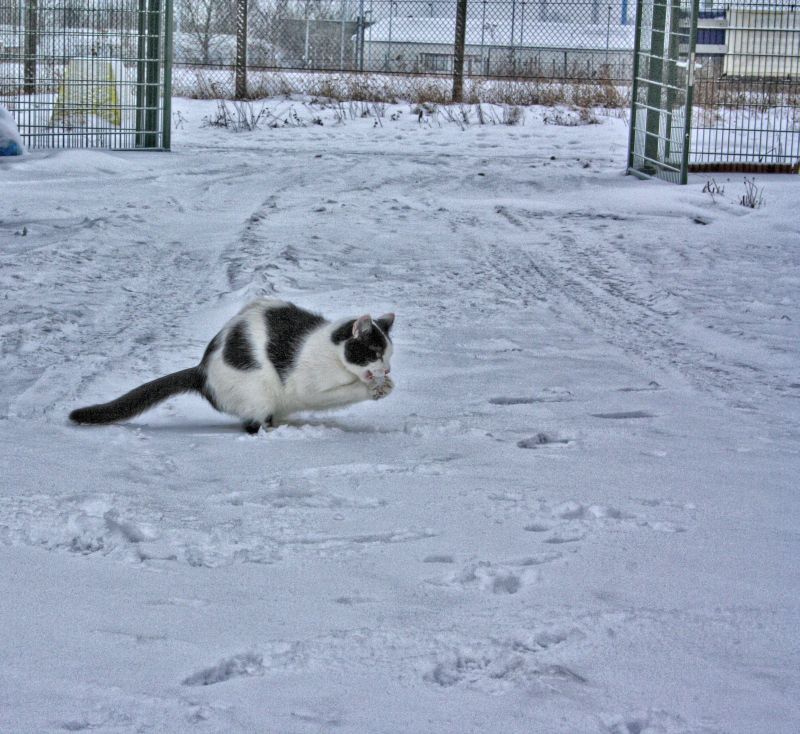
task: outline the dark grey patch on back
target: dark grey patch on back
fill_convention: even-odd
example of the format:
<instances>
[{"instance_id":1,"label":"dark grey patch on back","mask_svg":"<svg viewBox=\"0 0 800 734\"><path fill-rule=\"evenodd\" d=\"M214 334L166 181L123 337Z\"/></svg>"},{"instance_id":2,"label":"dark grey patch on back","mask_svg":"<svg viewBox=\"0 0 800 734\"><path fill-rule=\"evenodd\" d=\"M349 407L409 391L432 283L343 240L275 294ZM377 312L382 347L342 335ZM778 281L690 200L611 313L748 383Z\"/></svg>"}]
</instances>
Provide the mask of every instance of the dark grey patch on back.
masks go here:
<instances>
[{"instance_id":1,"label":"dark grey patch on back","mask_svg":"<svg viewBox=\"0 0 800 734\"><path fill-rule=\"evenodd\" d=\"M629 411L625 412L618 412L608 413L590 414L594 417L605 419L636 419L657 417L655 415L644 411Z\"/></svg>"},{"instance_id":2,"label":"dark grey patch on back","mask_svg":"<svg viewBox=\"0 0 800 734\"><path fill-rule=\"evenodd\" d=\"M268 330L267 356L284 382L294 364L296 356L309 333L326 323L325 319L319 315L300 308L292 304L274 308L270 308L265 311L265 318Z\"/></svg>"},{"instance_id":3,"label":"dark grey patch on back","mask_svg":"<svg viewBox=\"0 0 800 734\"><path fill-rule=\"evenodd\" d=\"M236 369L243 370L248 370L257 369L260 365L256 359L248 337L245 323L239 320L228 333L226 339L223 354L224 361L230 366Z\"/></svg>"}]
</instances>

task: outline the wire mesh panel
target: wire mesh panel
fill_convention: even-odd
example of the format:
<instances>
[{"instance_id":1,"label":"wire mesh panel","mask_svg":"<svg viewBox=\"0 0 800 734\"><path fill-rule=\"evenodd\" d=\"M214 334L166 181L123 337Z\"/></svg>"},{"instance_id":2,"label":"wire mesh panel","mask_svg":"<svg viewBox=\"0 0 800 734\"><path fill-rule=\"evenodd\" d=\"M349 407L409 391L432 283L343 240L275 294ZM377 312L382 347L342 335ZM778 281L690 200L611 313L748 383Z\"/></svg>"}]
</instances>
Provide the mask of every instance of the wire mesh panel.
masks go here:
<instances>
[{"instance_id":1,"label":"wire mesh panel","mask_svg":"<svg viewBox=\"0 0 800 734\"><path fill-rule=\"evenodd\" d=\"M636 27L636 39L628 168L630 172L647 176L654 176L680 183L686 183L687 178L695 53L697 0L640 0L637 6Z\"/></svg>"},{"instance_id":2,"label":"wire mesh panel","mask_svg":"<svg viewBox=\"0 0 800 734\"><path fill-rule=\"evenodd\" d=\"M800 166L800 5L794 2L748 0L701 10L698 20L698 54L703 53L695 81L695 106L690 157L692 170L797 171Z\"/></svg>"},{"instance_id":3,"label":"wire mesh panel","mask_svg":"<svg viewBox=\"0 0 800 734\"><path fill-rule=\"evenodd\" d=\"M800 5L779 0L739 0L723 3L706 0L638 0L637 25L629 164L629 171L686 183L688 170L706 170L796 172L800 169Z\"/></svg>"},{"instance_id":4,"label":"wire mesh panel","mask_svg":"<svg viewBox=\"0 0 800 734\"><path fill-rule=\"evenodd\" d=\"M169 129L171 45L171 0L0 0L0 102L11 111L24 141L29 148L64 147L97 147L123 149L169 147Z\"/></svg>"}]
</instances>

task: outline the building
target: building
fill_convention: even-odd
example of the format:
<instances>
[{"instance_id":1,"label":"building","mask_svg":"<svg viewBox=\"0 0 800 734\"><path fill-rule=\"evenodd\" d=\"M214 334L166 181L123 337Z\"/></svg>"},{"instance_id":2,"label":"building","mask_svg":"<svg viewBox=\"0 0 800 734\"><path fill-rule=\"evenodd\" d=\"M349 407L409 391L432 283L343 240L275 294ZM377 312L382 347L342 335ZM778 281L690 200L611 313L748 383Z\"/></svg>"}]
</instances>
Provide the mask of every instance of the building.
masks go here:
<instances>
[{"instance_id":1,"label":"building","mask_svg":"<svg viewBox=\"0 0 800 734\"><path fill-rule=\"evenodd\" d=\"M483 18L479 12L473 12L467 19L464 68L467 75L530 77L541 76L561 78L630 78L634 33L633 25L621 25L616 17L596 23L579 23L549 20L541 21L533 11L534 4L519 3L513 14ZM379 20L365 29L364 48L364 69L398 72L447 73L452 71L454 58L455 17L390 17Z\"/></svg>"}]
</instances>

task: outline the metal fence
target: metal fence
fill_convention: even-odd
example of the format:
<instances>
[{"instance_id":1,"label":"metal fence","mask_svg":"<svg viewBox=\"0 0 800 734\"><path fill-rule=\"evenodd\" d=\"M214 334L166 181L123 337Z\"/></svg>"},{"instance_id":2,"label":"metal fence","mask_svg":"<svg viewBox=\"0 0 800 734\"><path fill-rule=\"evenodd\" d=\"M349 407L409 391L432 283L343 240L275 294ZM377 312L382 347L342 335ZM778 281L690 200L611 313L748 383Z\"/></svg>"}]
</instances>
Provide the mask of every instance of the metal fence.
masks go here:
<instances>
[{"instance_id":1,"label":"metal fence","mask_svg":"<svg viewBox=\"0 0 800 734\"><path fill-rule=\"evenodd\" d=\"M24 141L29 148L46 147L169 148L171 86L170 81L172 0L0 0L0 102L12 112Z\"/></svg>"},{"instance_id":2,"label":"metal fence","mask_svg":"<svg viewBox=\"0 0 800 734\"><path fill-rule=\"evenodd\" d=\"M728 2L713 9L699 0L638 0L636 20L637 26L629 163L630 172L686 183L689 170L796 172L800 169L800 7L794 3L754 0Z\"/></svg>"},{"instance_id":3,"label":"metal fence","mask_svg":"<svg viewBox=\"0 0 800 734\"><path fill-rule=\"evenodd\" d=\"M800 166L800 3L783 1L737 0L711 10L704 10L702 3L698 12L692 119L689 158L690 170L797 171Z\"/></svg>"},{"instance_id":4,"label":"metal fence","mask_svg":"<svg viewBox=\"0 0 800 734\"><path fill-rule=\"evenodd\" d=\"M390 85L401 90L405 79L421 75L434 80L449 80L462 64L465 78L519 79L606 80L627 84L632 74L633 8L624 0L426 0L175 0L175 92L201 96L259 96L284 91L307 91L318 86L334 72L359 76L360 84ZM457 47L456 35L460 4L465 9L463 58ZM236 61L246 60L247 88L241 87L242 73Z\"/></svg>"},{"instance_id":5,"label":"metal fence","mask_svg":"<svg viewBox=\"0 0 800 734\"><path fill-rule=\"evenodd\" d=\"M633 81L629 170L685 182L689 169L797 170L800 165L800 9L794 0L651 0L529 0L174 0L139 0L0 0L0 102L11 110L29 147L169 148L171 94L208 97L257 97L295 92L353 99L426 98L444 102L468 97L468 92L481 101L509 101L508 89L522 90L515 103L604 104L603 94L592 98L591 89L609 90L609 98ZM581 90L580 99L550 92L553 88Z\"/></svg>"}]
</instances>

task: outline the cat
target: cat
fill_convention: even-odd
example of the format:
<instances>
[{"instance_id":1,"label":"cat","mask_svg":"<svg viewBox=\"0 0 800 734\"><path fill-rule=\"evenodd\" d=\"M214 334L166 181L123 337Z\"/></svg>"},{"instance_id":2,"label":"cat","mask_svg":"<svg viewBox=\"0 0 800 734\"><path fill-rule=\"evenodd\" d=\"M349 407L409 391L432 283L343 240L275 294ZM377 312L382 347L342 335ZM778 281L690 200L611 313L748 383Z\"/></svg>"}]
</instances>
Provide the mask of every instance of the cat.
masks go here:
<instances>
[{"instance_id":1,"label":"cat","mask_svg":"<svg viewBox=\"0 0 800 734\"><path fill-rule=\"evenodd\" d=\"M387 397L395 386L389 375L393 345L389 335L395 320L394 313L388 313L374 320L368 315L332 323L321 316L282 300L258 299L245 306L209 343L199 365L170 374L137 387L113 401L73 410L69 417L73 422L83 424L107 424L132 418L173 395L190 392L198 392L218 411L238 417L247 433L256 434L262 427L273 427L290 414L298 411L332 409L371 399L376 400Z\"/></svg>"}]
</instances>

